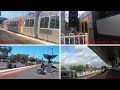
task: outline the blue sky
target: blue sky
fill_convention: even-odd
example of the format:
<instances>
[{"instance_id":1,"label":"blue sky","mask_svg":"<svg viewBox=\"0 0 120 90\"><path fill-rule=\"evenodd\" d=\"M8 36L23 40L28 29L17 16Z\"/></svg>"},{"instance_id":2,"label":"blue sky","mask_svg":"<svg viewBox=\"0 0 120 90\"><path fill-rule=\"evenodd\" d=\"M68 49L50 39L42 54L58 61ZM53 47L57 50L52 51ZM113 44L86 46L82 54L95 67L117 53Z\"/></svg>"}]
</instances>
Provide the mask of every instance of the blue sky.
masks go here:
<instances>
[{"instance_id":1,"label":"blue sky","mask_svg":"<svg viewBox=\"0 0 120 90\"><path fill-rule=\"evenodd\" d=\"M4 17L8 18L9 20L11 18L20 16L28 14L30 12L35 12L33 11L1 11L1 16ZM66 17L65 18L67 22L68 20L68 15L69 17L68 12L69 11L65 11L65 15ZM78 17L83 13L86 11L78 11Z\"/></svg>"},{"instance_id":2,"label":"blue sky","mask_svg":"<svg viewBox=\"0 0 120 90\"><path fill-rule=\"evenodd\" d=\"M46 60L43 56L43 54L51 54L52 52L51 48L53 47L53 54L58 55L57 57L52 60L54 61L58 61L59 63L59 46L11 46L12 48L12 52L8 55L15 54L19 54L17 53L22 54L29 54L29 56L33 56L33 52L34 53L34 57L42 59L41 58L43 57L44 60Z\"/></svg>"},{"instance_id":3,"label":"blue sky","mask_svg":"<svg viewBox=\"0 0 120 90\"><path fill-rule=\"evenodd\" d=\"M8 18L8 19L20 16L25 15L26 15L30 12L33 12L31 11L1 11L1 16L4 17Z\"/></svg>"},{"instance_id":4,"label":"blue sky","mask_svg":"<svg viewBox=\"0 0 120 90\"><path fill-rule=\"evenodd\" d=\"M61 50L61 54L65 54L69 53L70 54L74 54L75 53L74 46L62 46Z\"/></svg>"},{"instance_id":5,"label":"blue sky","mask_svg":"<svg viewBox=\"0 0 120 90\"><path fill-rule=\"evenodd\" d=\"M96 67L100 67L106 65L108 65L96 54L86 45L78 45L80 46L77 45L75 46L62 46L61 49L61 65L65 66L66 67L72 66L75 65L81 65L79 64L84 65L88 64L90 66Z\"/></svg>"}]
</instances>

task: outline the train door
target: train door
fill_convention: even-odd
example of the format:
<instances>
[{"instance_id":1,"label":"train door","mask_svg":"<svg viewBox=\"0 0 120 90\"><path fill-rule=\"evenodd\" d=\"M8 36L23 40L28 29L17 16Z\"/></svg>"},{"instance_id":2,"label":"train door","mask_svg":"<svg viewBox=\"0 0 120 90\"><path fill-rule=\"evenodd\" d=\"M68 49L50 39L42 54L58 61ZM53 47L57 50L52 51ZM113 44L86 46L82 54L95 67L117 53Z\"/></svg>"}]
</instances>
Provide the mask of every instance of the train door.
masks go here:
<instances>
[{"instance_id":1,"label":"train door","mask_svg":"<svg viewBox=\"0 0 120 90\"><path fill-rule=\"evenodd\" d=\"M48 16L44 17L39 17L39 22L38 27L39 25L38 30L38 38L48 41L50 37L48 36L52 35L52 32L49 28L50 17Z\"/></svg>"},{"instance_id":2,"label":"train door","mask_svg":"<svg viewBox=\"0 0 120 90\"><path fill-rule=\"evenodd\" d=\"M20 19L20 33L23 33L24 27L25 22L24 21L23 19Z\"/></svg>"}]
</instances>

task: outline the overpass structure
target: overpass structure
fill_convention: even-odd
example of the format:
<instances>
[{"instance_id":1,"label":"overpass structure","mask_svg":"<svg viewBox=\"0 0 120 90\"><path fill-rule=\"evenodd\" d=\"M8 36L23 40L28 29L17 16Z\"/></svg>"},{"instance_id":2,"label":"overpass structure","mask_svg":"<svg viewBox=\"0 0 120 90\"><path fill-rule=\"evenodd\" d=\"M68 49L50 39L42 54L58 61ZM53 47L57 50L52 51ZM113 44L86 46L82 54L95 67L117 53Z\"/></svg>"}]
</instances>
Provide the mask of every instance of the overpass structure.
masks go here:
<instances>
[{"instance_id":1,"label":"overpass structure","mask_svg":"<svg viewBox=\"0 0 120 90\"><path fill-rule=\"evenodd\" d=\"M118 68L120 65L120 46L88 46L91 50L95 52L105 63L113 67L114 68Z\"/></svg>"}]
</instances>

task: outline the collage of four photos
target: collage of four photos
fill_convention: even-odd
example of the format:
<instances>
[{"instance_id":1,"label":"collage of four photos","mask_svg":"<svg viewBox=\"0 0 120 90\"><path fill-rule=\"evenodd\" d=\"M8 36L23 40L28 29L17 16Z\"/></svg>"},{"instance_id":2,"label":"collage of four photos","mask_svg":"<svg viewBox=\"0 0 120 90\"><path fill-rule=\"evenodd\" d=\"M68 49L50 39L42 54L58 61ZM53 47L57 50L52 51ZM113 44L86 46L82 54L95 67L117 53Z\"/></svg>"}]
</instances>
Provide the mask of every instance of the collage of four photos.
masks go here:
<instances>
[{"instance_id":1,"label":"collage of four photos","mask_svg":"<svg viewBox=\"0 0 120 90\"><path fill-rule=\"evenodd\" d=\"M120 11L0 11L0 79L119 79L120 77Z\"/></svg>"}]
</instances>

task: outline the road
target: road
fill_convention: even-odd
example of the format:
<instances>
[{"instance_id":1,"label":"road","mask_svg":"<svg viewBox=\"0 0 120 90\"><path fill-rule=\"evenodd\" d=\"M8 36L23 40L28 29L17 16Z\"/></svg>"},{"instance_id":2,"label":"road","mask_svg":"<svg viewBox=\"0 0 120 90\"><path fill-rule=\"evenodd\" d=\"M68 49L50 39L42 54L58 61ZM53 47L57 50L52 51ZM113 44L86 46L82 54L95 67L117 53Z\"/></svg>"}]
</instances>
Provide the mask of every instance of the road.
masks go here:
<instances>
[{"instance_id":1,"label":"road","mask_svg":"<svg viewBox=\"0 0 120 90\"><path fill-rule=\"evenodd\" d=\"M42 75L35 72L37 72L37 68L41 66L39 64L38 66L34 66L33 68L33 66L30 68L28 68L17 70L12 71L3 73L0 74L0 79L59 79L59 73L58 69L54 68L52 69L53 71L53 73L46 73L46 75Z\"/></svg>"},{"instance_id":2,"label":"road","mask_svg":"<svg viewBox=\"0 0 120 90\"><path fill-rule=\"evenodd\" d=\"M0 30L0 44L49 44L49 42L46 42L42 40L37 39L23 35L13 32L7 30L1 29Z\"/></svg>"}]
</instances>

